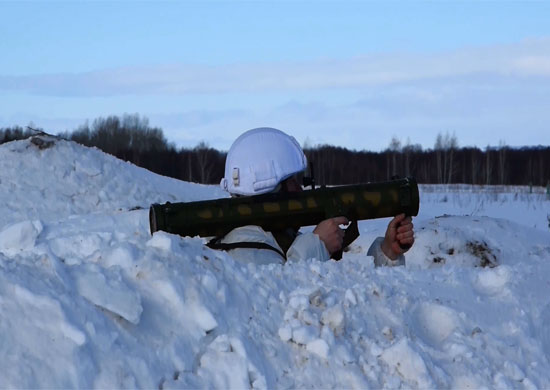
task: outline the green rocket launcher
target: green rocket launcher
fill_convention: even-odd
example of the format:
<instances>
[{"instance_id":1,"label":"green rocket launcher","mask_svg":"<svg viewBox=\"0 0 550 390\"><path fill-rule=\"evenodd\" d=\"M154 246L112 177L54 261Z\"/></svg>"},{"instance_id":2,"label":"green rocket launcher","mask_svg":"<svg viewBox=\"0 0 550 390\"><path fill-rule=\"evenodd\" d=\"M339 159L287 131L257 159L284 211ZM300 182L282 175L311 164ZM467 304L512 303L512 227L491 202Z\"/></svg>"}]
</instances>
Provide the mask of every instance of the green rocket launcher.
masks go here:
<instances>
[{"instance_id":1,"label":"green rocket launcher","mask_svg":"<svg viewBox=\"0 0 550 390\"><path fill-rule=\"evenodd\" d=\"M339 216L345 216L352 222L346 230L343 247L347 246L358 237L357 220L391 217L404 213L409 216L417 216L419 208L419 194L416 180L411 177L392 181L321 188L290 193L271 193L247 197L240 197L191 202L156 204L151 205L149 214L151 234L159 230L184 236L220 237L225 235L235 228L247 225L258 225L266 231L280 231L290 227L295 228L316 225L326 219Z\"/></svg>"}]
</instances>

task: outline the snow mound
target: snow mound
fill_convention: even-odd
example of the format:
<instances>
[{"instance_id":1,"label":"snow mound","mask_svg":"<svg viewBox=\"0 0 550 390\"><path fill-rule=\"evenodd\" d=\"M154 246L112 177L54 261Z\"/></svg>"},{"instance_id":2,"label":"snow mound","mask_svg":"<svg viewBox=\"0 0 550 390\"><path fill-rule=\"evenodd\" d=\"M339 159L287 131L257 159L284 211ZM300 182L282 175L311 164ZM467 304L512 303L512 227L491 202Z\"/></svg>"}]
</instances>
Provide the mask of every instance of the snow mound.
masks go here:
<instances>
[{"instance_id":1,"label":"snow mound","mask_svg":"<svg viewBox=\"0 0 550 390\"><path fill-rule=\"evenodd\" d=\"M28 246L33 247L37 237L41 232L43 227L40 221L25 221L21 222L18 222L3 228L0 232L0 252L13 255L18 252L24 251Z\"/></svg>"},{"instance_id":2,"label":"snow mound","mask_svg":"<svg viewBox=\"0 0 550 390\"><path fill-rule=\"evenodd\" d=\"M508 220L485 217L457 216L445 215L424 221L423 225L416 224L415 233L415 244L408 254L408 266L427 268L439 267L447 263L457 266L495 267L500 264L515 264L526 253L539 253L542 249L542 255L548 242L548 232L532 228L527 228Z\"/></svg>"},{"instance_id":3,"label":"snow mound","mask_svg":"<svg viewBox=\"0 0 550 390\"><path fill-rule=\"evenodd\" d=\"M222 195L215 187L201 186L160 177L97 151L59 140L41 149L27 140L0 146L0 201L6 204L0 225L0 357L0 388L351 388L550 388L550 301L547 294L550 269L550 232L526 227L509 220L477 216L420 217L415 220L417 242L407 255L407 267L377 268L364 252L385 221L361 221L361 236L340 262L309 259L285 265L237 264L227 253L208 249L203 238L180 237L162 232L149 235L148 203L213 198ZM423 201L421 210L430 210L432 204Z\"/></svg>"},{"instance_id":4,"label":"snow mound","mask_svg":"<svg viewBox=\"0 0 550 390\"><path fill-rule=\"evenodd\" d=\"M171 201L189 201L228 196L218 187L188 183L157 175L127 162L122 161L95 148L88 148L73 142L42 136L24 140L15 141L0 145L0 197L3 203L3 211L0 215L0 227L13 223L28 220L56 221L72 215L80 215L98 212L113 212L137 207L148 208L151 203Z\"/></svg>"}]
</instances>

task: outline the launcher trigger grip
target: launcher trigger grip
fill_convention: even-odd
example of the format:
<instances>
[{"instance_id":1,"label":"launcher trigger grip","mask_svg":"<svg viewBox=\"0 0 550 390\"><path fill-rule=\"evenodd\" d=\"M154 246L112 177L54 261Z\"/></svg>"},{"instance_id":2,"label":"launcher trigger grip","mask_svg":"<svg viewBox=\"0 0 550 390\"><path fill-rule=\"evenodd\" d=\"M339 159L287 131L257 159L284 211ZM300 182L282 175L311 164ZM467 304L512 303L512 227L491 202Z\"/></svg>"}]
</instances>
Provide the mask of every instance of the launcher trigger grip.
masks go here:
<instances>
[{"instance_id":1,"label":"launcher trigger grip","mask_svg":"<svg viewBox=\"0 0 550 390\"><path fill-rule=\"evenodd\" d=\"M333 254L332 257L335 260L341 260L343 254L343 250L349 246L355 239L359 237L360 233L359 233L357 220L353 220L348 226L345 230L344 236L343 238L342 249L341 249Z\"/></svg>"}]
</instances>

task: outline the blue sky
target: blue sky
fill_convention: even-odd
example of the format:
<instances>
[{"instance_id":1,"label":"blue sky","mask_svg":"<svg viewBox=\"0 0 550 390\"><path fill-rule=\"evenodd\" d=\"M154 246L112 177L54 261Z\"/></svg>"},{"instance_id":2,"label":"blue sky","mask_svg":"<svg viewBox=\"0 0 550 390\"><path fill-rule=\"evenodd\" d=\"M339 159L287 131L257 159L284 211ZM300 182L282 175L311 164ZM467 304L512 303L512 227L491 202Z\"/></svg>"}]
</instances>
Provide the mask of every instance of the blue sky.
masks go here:
<instances>
[{"instance_id":1,"label":"blue sky","mask_svg":"<svg viewBox=\"0 0 550 390\"><path fill-rule=\"evenodd\" d=\"M239 1L148 1L0 2L0 126L35 124L53 133L68 130L101 116L135 113L148 117L151 125L162 127L168 139L180 146L192 147L202 140L219 149L227 149L234 138L247 129L263 126L277 127L296 136L300 143L338 145L354 149L383 150L393 138L431 148L438 133L455 133L460 146L475 145L483 148L503 142L512 146L550 144L550 2L518 1Z\"/></svg>"}]
</instances>

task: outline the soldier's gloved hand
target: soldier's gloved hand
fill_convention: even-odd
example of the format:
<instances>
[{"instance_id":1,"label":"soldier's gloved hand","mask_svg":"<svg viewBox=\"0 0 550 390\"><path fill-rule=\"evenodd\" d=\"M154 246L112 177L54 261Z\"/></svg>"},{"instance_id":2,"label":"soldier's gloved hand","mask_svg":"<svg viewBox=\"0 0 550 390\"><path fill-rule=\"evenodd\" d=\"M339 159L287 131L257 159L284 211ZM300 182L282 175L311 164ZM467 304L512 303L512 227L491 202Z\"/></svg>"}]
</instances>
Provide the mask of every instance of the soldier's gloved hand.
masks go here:
<instances>
[{"instance_id":1,"label":"soldier's gloved hand","mask_svg":"<svg viewBox=\"0 0 550 390\"><path fill-rule=\"evenodd\" d=\"M343 239L344 235L344 230L340 228L340 225L345 225L349 223L349 220L345 217L335 217L323 221L319 223L313 231L313 233L317 234L321 240L324 244L330 254L332 254L342 248Z\"/></svg>"},{"instance_id":2,"label":"soldier's gloved hand","mask_svg":"<svg viewBox=\"0 0 550 390\"><path fill-rule=\"evenodd\" d=\"M392 219L389 224L381 247L382 250L387 257L394 260L407 251L414 242L414 234L413 225L411 217L406 217L405 214L400 214Z\"/></svg>"}]
</instances>

